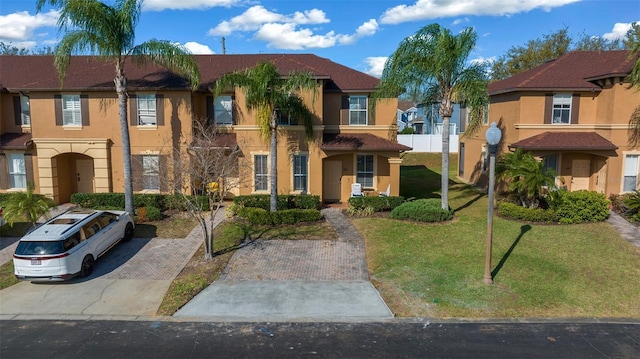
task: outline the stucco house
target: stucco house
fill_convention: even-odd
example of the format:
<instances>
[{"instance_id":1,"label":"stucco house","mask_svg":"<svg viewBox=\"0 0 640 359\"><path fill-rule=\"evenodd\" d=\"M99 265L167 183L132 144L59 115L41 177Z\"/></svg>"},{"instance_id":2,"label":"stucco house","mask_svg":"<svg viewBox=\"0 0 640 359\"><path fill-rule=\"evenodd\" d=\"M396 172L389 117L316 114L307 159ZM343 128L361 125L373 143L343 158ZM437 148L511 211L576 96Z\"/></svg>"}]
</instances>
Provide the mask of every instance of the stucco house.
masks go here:
<instances>
[{"instance_id":1,"label":"stucco house","mask_svg":"<svg viewBox=\"0 0 640 359\"><path fill-rule=\"evenodd\" d=\"M172 148L186 148L185 138L189 138L194 128L193 121L199 119L213 121L232 135L227 136L228 145L239 145L244 157L240 159L253 168L252 180L246 181L234 194L269 193L269 181L255 181L269 175L269 145L260 136L254 114L247 110L242 92L238 89L214 98L211 90L220 76L236 70L244 70L264 61L272 61L283 76L292 71L311 72L317 83L315 94L302 94L314 115L313 124L314 142L304 141L304 127L289 122L281 124L288 130L279 134L278 151L278 194L308 193L318 195L326 202L347 201L352 183L361 183L365 192L377 194L389 187L391 195L398 195L400 154L409 148L396 142L396 121L397 99L382 100L371 112L370 96L378 84L378 79L323 58L309 54L258 54L253 55L196 55L202 77L200 87L193 92L186 80L161 68L149 65L142 69L127 63L128 110L135 192L164 192L162 177L172 176L163 164L169 160ZM51 56L0 56L0 192L24 190L29 182L34 183L37 192L50 196L58 203L66 202L74 192L123 192L122 153L117 99L113 84L114 66L90 56L73 56L65 81L60 83Z\"/></svg>"},{"instance_id":2,"label":"stucco house","mask_svg":"<svg viewBox=\"0 0 640 359\"><path fill-rule=\"evenodd\" d=\"M640 104L640 92L632 88L626 78L633 66L633 60L627 59L628 51L574 51L529 70L503 80L491 83L488 88L490 98L489 117L477 133L460 138L459 176L462 180L472 183L486 183L486 171L487 153L485 134L488 124L496 121L503 135L497 154L521 148L532 153L554 168L568 190L593 190L607 195L625 192L639 188L640 162L640 148L630 140L629 121L634 111Z\"/></svg>"}]
</instances>

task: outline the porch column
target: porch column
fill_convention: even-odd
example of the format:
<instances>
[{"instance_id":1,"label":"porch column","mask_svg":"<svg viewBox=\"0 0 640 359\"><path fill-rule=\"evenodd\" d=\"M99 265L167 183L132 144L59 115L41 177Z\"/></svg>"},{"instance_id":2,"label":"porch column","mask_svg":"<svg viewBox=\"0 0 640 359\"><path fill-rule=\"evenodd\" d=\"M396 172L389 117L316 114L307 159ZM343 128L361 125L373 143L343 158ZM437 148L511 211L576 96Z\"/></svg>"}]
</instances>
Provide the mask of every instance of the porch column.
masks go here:
<instances>
[{"instance_id":1,"label":"porch column","mask_svg":"<svg viewBox=\"0 0 640 359\"><path fill-rule=\"evenodd\" d=\"M398 157L389 157L388 162L390 166L390 196L399 196L400 174L400 164L402 163L402 159Z\"/></svg>"}]
</instances>

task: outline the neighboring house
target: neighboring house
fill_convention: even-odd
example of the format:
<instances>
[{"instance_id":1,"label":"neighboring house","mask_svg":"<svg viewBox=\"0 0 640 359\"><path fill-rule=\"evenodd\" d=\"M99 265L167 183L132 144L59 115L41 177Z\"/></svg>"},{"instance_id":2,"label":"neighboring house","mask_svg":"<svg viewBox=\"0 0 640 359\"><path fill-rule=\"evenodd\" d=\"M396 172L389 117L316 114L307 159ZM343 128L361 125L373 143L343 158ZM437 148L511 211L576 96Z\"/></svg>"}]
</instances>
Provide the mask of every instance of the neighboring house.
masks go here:
<instances>
[{"instance_id":1,"label":"neighboring house","mask_svg":"<svg viewBox=\"0 0 640 359\"><path fill-rule=\"evenodd\" d=\"M627 58L628 51L574 51L527 71L489 85L490 106L488 123L496 121L503 135L498 154L520 148L531 152L557 171L568 191L593 190L607 195L630 191L638 188L640 171L640 148L629 143L629 121L633 112L640 104L640 92L630 87L630 83L625 79L631 70L633 62ZM477 133L461 138L458 177L472 183L486 182L487 155L485 133L487 126L483 126Z\"/></svg>"},{"instance_id":2,"label":"neighboring house","mask_svg":"<svg viewBox=\"0 0 640 359\"><path fill-rule=\"evenodd\" d=\"M418 117L418 108L413 102L409 101L398 101L397 120L398 131L401 131L408 127L413 129L415 133L422 133L422 119Z\"/></svg>"},{"instance_id":3,"label":"neighboring house","mask_svg":"<svg viewBox=\"0 0 640 359\"><path fill-rule=\"evenodd\" d=\"M304 127L288 121L283 125L288 131L279 134L278 165L278 193L283 194L308 193L318 195L326 202L348 200L352 183L360 182L365 192L381 193L389 186L391 195L399 195L400 154L409 148L396 142L396 119L397 99L381 101L372 114L370 96L378 83L378 79L314 55L259 54L255 55L196 55L201 74L201 87L193 92L186 80L161 68L150 65L141 69L127 63L128 114L135 192L169 192L165 179L171 179L171 148L186 150L185 141L192 133L194 119L207 119L220 125L231 135L226 136L227 145L239 145L243 155L240 161L251 166L253 173L234 194L269 193L269 145L260 135L253 113L246 109L243 94L239 89L214 99L210 90L219 76L236 70L243 70L263 61L273 61L283 76L292 71L311 72L318 83L316 93L303 96L314 113L313 126L315 142L304 142ZM58 203L69 201L71 194L77 192L123 192L122 151L117 97L114 88L114 65L89 56L72 57L64 83L59 81L51 56L0 56L0 192L24 190L29 182L34 183L37 192L50 196Z\"/></svg>"}]
</instances>

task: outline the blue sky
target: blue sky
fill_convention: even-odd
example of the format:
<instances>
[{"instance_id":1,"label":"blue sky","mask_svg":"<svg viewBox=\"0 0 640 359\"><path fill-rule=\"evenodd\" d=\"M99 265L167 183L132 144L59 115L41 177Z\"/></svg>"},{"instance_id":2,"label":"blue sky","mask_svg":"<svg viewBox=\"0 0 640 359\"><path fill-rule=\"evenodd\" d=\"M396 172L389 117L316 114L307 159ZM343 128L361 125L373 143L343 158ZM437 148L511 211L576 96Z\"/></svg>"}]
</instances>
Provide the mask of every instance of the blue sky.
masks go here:
<instances>
[{"instance_id":1,"label":"blue sky","mask_svg":"<svg viewBox=\"0 0 640 359\"><path fill-rule=\"evenodd\" d=\"M610 39L623 36L631 22L640 22L640 1L634 0L329 0L304 1L292 0L269 1L247 0L145 0L135 39L138 43L151 38L174 41L184 45L194 53L222 53L222 38L225 38L226 52L230 54L265 53L312 53L369 74L379 77L385 59L396 49L400 41L424 26L435 22L456 32L472 26L478 35L478 40L470 60L491 59L501 56L511 47L523 45L528 41L567 27L574 39L586 34ZM20 47L55 46L57 35L56 21L59 13L50 8L44 8L39 14L35 12L35 0L0 0L0 41Z\"/></svg>"}]
</instances>

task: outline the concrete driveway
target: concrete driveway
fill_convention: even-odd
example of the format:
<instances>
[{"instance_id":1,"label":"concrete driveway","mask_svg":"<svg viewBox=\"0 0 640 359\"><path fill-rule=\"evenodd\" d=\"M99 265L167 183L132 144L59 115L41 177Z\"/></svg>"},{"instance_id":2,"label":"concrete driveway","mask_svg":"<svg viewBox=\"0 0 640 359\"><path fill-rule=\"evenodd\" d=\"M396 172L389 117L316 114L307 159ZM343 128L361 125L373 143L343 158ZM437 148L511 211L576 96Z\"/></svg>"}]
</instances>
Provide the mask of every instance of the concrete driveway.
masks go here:
<instances>
[{"instance_id":1,"label":"concrete driveway","mask_svg":"<svg viewBox=\"0 0 640 359\"><path fill-rule=\"evenodd\" d=\"M78 278L64 283L41 283L23 282L0 291L0 319L29 318L35 316L39 318L80 315L139 316L154 316L171 282L193 255L201 243L197 228L185 238L175 239L154 238L150 239L135 238L128 242L120 243L109 252L97 260L93 274L86 278Z\"/></svg>"}]
</instances>

